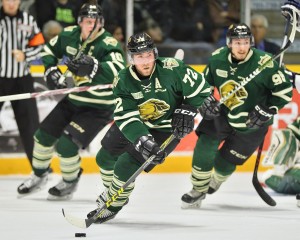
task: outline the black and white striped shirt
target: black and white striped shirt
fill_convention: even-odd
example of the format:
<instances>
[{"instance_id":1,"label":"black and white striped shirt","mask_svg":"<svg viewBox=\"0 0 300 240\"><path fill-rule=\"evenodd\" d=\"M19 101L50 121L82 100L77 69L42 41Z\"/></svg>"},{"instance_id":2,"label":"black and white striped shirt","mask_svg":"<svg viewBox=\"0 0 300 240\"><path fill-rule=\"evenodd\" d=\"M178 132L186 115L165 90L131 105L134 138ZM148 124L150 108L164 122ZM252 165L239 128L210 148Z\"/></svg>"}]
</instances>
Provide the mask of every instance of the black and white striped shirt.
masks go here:
<instances>
[{"instance_id":1,"label":"black and white striped shirt","mask_svg":"<svg viewBox=\"0 0 300 240\"><path fill-rule=\"evenodd\" d=\"M29 62L37 58L39 53L43 46L42 44L44 40L43 39L42 34L33 16L29 15L27 12L19 11L16 16L11 17L7 15L3 12L3 8L1 8L0 13L0 70L0 77L7 78L15 78L22 77L29 74ZM24 62L17 62L12 53L12 49L17 49L21 50L25 53L26 59Z\"/></svg>"}]
</instances>

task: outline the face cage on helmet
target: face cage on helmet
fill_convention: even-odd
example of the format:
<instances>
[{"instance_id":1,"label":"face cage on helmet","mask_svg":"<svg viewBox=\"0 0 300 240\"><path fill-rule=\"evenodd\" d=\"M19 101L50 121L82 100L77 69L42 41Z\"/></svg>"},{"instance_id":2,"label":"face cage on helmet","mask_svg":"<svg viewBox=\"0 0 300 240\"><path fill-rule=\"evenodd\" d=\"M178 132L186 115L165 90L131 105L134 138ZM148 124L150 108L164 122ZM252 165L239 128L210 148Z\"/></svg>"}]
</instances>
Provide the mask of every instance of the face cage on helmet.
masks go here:
<instances>
[{"instance_id":1,"label":"face cage on helmet","mask_svg":"<svg viewBox=\"0 0 300 240\"><path fill-rule=\"evenodd\" d=\"M134 64L133 55L134 55L150 51L152 51L148 49L149 50L147 50L140 52L131 52L129 49L127 52L128 59L131 64ZM155 47L151 50L154 52L154 59L156 60L158 57L158 51L156 47Z\"/></svg>"}]
</instances>

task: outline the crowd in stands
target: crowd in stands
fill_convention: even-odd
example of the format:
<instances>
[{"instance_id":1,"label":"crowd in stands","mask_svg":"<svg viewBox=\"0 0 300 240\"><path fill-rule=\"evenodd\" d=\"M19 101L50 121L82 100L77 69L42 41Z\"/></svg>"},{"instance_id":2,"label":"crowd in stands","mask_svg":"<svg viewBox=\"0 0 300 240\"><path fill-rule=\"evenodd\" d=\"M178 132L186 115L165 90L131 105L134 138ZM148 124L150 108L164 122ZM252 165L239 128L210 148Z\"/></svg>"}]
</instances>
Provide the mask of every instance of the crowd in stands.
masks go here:
<instances>
[{"instance_id":1,"label":"crowd in stands","mask_svg":"<svg viewBox=\"0 0 300 240\"><path fill-rule=\"evenodd\" d=\"M222 36L222 32L232 23L239 22L240 8L240 0L156 0L149 1L145 0L134 0L134 31L137 32L145 31L153 35L157 43L177 41L192 42L202 41L210 43L217 43ZM44 25L49 21L56 21L64 27L76 24L78 12L80 8L88 0L23 0L21 4L21 9L28 12L36 18L39 27L43 29ZM122 0L98 0L98 3L102 6L105 19L105 26L109 29L118 29L120 35L126 35L126 1Z\"/></svg>"},{"instance_id":2,"label":"crowd in stands","mask_svg":"<svg viewBox=\"0 0 300 240\"><path fill-rule=\"evenodd\" d=\"M212 45L213 48L219 47L225 45L226 31L231 24L240 22L240 0L153 0L149 1L145 0L134 0L134 32L136 33L144 31L148 33L159 47L163 47L173 45L177 47L182 43L189 43L192 47L199 43L205 46ZM72 25L76 25L78 12L81 6L89 0L23 0L21 4L21 9L27 11L35 17L39 26L43 31L44 36L47 41L60 32L63 27ZM126 31L126 0L97 0L102 7L105 20L105 28L124 46ZM267 21L264 16L254 16L255 23L252 27L255 36L261 34L264 39L267 27L266 23ZM269 47L269 42L262 42L256 47L260 48ZM259 29L254 26L256 24L263 25Z\"/></svg>"}]
</instances>

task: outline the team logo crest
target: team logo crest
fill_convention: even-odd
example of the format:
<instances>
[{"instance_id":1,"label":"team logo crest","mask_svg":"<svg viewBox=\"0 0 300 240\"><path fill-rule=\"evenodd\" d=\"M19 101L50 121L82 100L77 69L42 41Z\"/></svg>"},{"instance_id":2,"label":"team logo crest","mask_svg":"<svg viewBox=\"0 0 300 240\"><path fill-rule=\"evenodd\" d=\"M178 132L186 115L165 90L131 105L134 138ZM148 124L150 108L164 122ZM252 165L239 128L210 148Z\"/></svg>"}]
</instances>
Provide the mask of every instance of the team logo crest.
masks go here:
<instances>
[{"instance_id":1,"label":"team logo crest","mask_svg":"<svg viewBox=\"0 0 300 240\"><path fill-rule=\"evenodd\" d=\"M170 106L164 101L156 99L150 99L145 102L139 105L139 110L141 117L141 119L147 121L151 120L155 120L165 115L166 111L170 109Z\"/></svg>"},{"instance_id":2,"label":"team logo crest","mask_svg":"<svg viewBox=\"0 0 300 240\"><path fill-rule=\"evenodd\" d=\"M224 105L228 107L231 110L243 104L243 99L247 98L248 94L244 87L242 87L242 88L232 95L228 100L224 102ZM230 81L226 81L223 85L220 86L220 93L222 97L224 97L226 96L233 90L240 85L236 82L232 80L228 80Z\"/></svg>"},{"instance_id":3,"label":"team logo crest","mask_svg":"<svg viewBox=\"0 0 300 240\"><path fill-rule=\"evenodd\" d=\"M173 70L174 67L178 67L179 65L179 63L173 58L167 58L162 61L164 63L163 68L167 68L168 69Z\"/></svg>"},{"instance_id":4,"label":"team logo crest","mask_svg":"<svg viewBox=\"0 0 300 240\"><path fill-rule=\"evenodd\" d=\"M264 64L271 58L270 56L266 54L266 55L260 57L260 61L258 63L259 65L263 65ZM269 61L269 62L266 66L266 67L271 68L275 67L274 66L274 65L273 61Z\"/></svg>"},{"instance_id":5,"label":"team logo crest","mask_svg":"<svg viewBox=\"0 0 300 240\"><path fill-rule=\"evenodd\" d=\"M103 40L106 45L111 45L115 47L115 45L116 47L118 42L115 38L111 37L107 37Z\"/></svg>"}]
</instances>

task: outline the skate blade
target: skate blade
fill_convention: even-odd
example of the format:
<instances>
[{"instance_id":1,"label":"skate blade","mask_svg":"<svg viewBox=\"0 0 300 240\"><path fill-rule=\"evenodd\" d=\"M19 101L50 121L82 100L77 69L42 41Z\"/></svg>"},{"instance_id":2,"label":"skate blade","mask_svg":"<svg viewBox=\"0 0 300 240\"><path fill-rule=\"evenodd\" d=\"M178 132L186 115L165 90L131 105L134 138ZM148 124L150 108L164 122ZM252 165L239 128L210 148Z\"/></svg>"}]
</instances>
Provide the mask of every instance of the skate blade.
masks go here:
<instances>
[{"instance_id":1,"label":"skate blade","mask_svg":"<svg viewBox=\"0 0 300 240\"><path fill-rule=\"evenodd\" d=\"M181 207L181 209L197 209L201 208L201 206L202 200L199 200L193 203L190 203L182 202Z\"/></svg>"},{"instance_id":2,"label":"skate blade","mask_svg":"<svg viewBox=\"0 0 300 240\"><path fill-rule=\"evenodd\" d=\"M41 191L45 189L46 186L41 186L39 187L38 187L27 193L22 194L18 193L17 198L20 199L31 195Z\"/></svg>"},{"instance_id":3,"label":"skate blade","mask_svg":"<svg viewBox=\"0 0 300 240\"><path fill-rule=\"evenodd\" d=\"M48 194L47 200L52 201L67 201L72 199L73 197L73 193L63 196L57 196L50 194Z\"/></svg>"}]
</instances>

